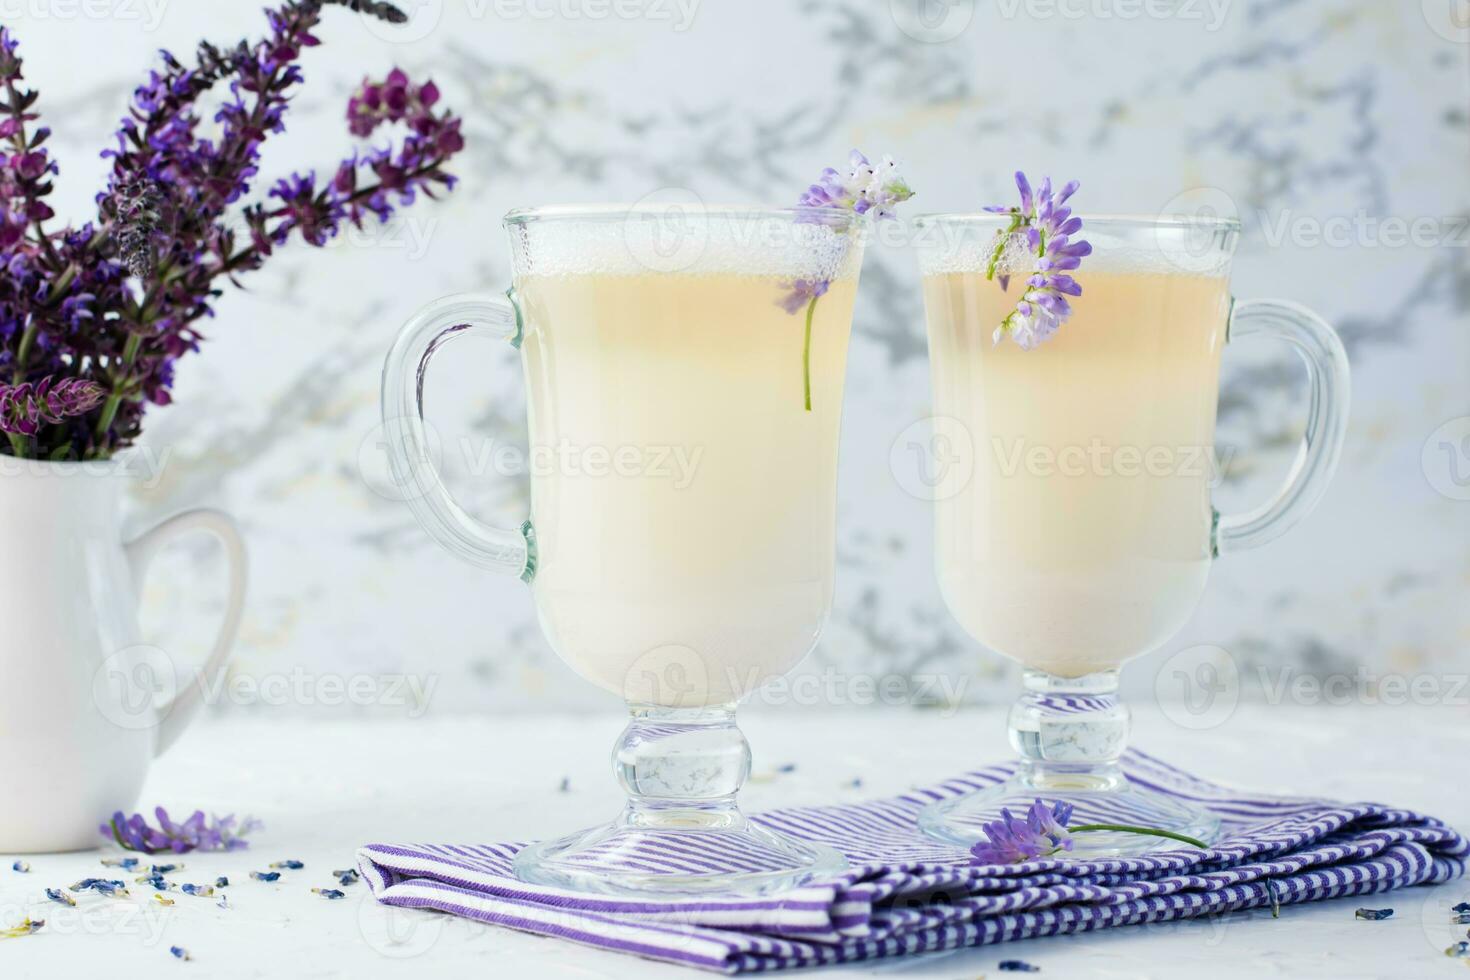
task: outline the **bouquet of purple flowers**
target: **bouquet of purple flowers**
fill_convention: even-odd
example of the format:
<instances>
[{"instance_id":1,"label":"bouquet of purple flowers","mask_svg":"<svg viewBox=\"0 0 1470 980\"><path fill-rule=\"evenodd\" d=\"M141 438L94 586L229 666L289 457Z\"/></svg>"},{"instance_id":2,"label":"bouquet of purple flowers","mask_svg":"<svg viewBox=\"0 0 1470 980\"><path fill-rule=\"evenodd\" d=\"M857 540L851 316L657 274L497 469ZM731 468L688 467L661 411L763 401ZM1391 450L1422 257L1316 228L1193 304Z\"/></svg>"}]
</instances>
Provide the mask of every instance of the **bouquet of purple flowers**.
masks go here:
<instances>
[{"instance_id":1,"label":"bouquet of purple flowers","mask_svg":"<svg viewBox=\"0 0 1470 980\"><path fill-rule=\"evenodd\" d=\"M288 105L303 77L298 61L303 49L321 43L313 33L325 5L337 5L396 23L405 17L396 7L372 0L292 0L268 12L269 36L224 49L202 42L191 66L162 51L162 63L136 91L113 145L102 154L113 163L107 188L97 195L98 217L78 226L52 227L54 212L47 202L58 167L45 147L50 130L37 124L37 92L24 87L17 40L0 26L0 380L0 453L51 460L103 459L134 443L148 406L169 403L176 361L204 339L199 327L226 283L258 268L294 235L321 247L347 224L388 220L394 208L455 184L443 165L464 146L459 117L439 107L440 93L432 82L416 85L397 69L380 82L364 81L347 106L350 133L366 138L389 122L403 125L399 141L349 156L326 181L309 171L275 181L264 201L242 203L257 178L260 147L271 134L281 132ZM216 88L221 102L210 128L202 126L200 100Z\"/></svg>"}]
</instances>

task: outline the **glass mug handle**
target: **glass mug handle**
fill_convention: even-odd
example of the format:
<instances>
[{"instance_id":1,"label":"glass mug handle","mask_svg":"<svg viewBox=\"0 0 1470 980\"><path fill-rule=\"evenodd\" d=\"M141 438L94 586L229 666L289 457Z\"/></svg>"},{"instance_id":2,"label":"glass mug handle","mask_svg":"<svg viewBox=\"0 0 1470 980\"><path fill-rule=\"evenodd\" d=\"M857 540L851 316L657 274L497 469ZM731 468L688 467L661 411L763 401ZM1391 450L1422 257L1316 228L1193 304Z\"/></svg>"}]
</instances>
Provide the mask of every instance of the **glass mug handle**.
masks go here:
<instances>
[{"instance_id":1,"label":"glass mug handle","mask_svg":"<svg viewBox=\"0 0 1470 980\"><path fill-rule=\"evenodd\" d=\"M435 466L423 409L424 380L431 357L452 340L475 333L520 346L521 328L519 309L507 295L458 294L443 298L423 308L403 326L387 356L384 367L381 398L385 446L395 480L419 523L446 550L475 565L515 575L529 583L534 569L533 531L528 520L515 530L488 526L465 511L447 491Z\"/></svg>"},{"instance_id":2,"label":"glass mug handle","mask_svg":"<svg viewBox=\"0 0 1470 980\"><path fill-rule=\"evenodd\" d=\"M1337 334L1325 321L1304 307L1286 301L1266 300L1233 304L1227 331L1227 341L1259 336L1286 341L1302 358L1308 377L1308 415L1302 443L1285 482L1273 498L1257 508L1238 515L1218 516L1213 545L1214 555L1257 547L1278 538L1311 512L1321 498L1336 469L1346 433L1350 391L1350 375L1347 355Z\"/></svg>"}]
</instances>

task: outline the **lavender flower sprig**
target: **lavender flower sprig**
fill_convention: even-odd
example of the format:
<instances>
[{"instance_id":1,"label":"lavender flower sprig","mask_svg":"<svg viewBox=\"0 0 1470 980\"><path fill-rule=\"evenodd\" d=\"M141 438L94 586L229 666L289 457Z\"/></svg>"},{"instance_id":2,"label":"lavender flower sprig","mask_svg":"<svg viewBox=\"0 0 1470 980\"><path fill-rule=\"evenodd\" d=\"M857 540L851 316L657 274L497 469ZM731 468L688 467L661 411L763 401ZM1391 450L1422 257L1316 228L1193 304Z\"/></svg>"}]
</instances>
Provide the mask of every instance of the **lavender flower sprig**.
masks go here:
<instances>
[{"instance_id":1,"label":"lavender flower sprig","mask_svg":"<svg viewBox=\"0 0 1470 980\"><path fill-rule=\"evenodd\" d=\"M196 850L211 851L234 851L249 847L246 836L260 827L260 822L249 816L240 821L232 815L221 817L207 818L203 811L196 811L182 823L173 822L165 808L157 807L154 812L158 827L151 826L143 815L136 813L129 817L118 810L108 823L99 827L101 835L112 839L124 849L150 854L166 852L185 853Z\"/></svg>"},{"instance_id":2,"label":"lavender flower sprig","mask_svg":"<svg viewBox=\"0 0 1470 980\"><path fill-rule=\"evenodd\" d=\"M1167 830L1129 825L1096 823L1067 827L1074 811L1072 805L1059 801L1048 807L1041 799L1037 799L1025 812L1024 819L1015 817L1005 807L1001 811L1000 819L984 824L982 828L985 837L971 848L972 864L983 865L1013 864L1052 856L1073 849L1073 833L1108 831L1161 837L1176 840L1203 849L1207 846L1203 841Z\"/></svg>"},{"instance_id":3,"label":"lavender flower sprig","mask_svg":"<svg viewBox=\"0 0 1470 980\"><path fill-rule=\"evenodd\" d=\"M387 109L369 120L350 108L349 129L366 136L385 124L401 124L406 134L370 151L351 154L325 181L306 171L268 185L263 200L245 205L258 179L261 148L269 137L283 130L288 107L303 80L299 56L322 42L314 33L328 5L395 22L405 19L398 7L380 0L286 0L266 13L269 30L263 38L223 48L204 42L187 62L164 51L161 64L135 92L106 157L112 162L108 186L98 197L97 221L53 230L46 225L55 216L47 201L57 169L47 150L48 129L35 126L37 94L26 88L16 40L0 27L0 380L12 386L82 380L103 390L103 399L80 413L29 411L14 416L37 422L35 432L5 430L14 455L62 459L106 458L137 439L148 406L169 404L177 359L199 348L201 320L211 316L224 284L258 268L292 237L322 247L347 224L388 220L395 208L454 186L445 164L465 146L458 118L442 108L433 83L414 85L399 71L378 85L388 94ZM222 107L206 122L200 103L214 89L225 89ZM247 231L238 234L232 212L239 207Z\"/></svg>"},{"instance_id":4,"label":"lavender flower sprig","mask_svg":"<svg viewBox=\"0 0 1470 980\"><path fill-rule=\"evenodd\" d=\"M898 174L896 163L887 155L876 167L856 148L850 152L848 172L842 173L830 167L824 169L818 180L801 195L798 204L804 208L823 208L847 211L880 219L893 217L893 207L913 197L914 193ZM812 411L810 361L813 316L817 301L830 287L830 280L802 279L788 284L788 293L778 302L789 315L806 308L803 357L804 408L808 412Z\"/></svg>"},{"instance_id":5,"label":"lavender flower sprig","mask_svg":"<svg viewBox=\"0 0 1470 980\"><path fill-rule=\"evenodd\" d=\"M998 279L1002 289L1007 290L1012 273L1029 271L1023 296L994 332L993 341L998 344L1007 334L1024 350L1030 350L1049 339L1073 312L1066 296L1080 297L1082 288L1070 274L1093 249L1088 242L1070 240L1084 225L1065 205L1079 187L1078 181L1070 181L1056 193L1048 176L1034 192L1023 172L1018 171L1015 176L1021 199L1020 207L990 206L988 212L1011 215L1010 227L997 233L986 273L987 279Z\"/></svg>"}]
</instances>

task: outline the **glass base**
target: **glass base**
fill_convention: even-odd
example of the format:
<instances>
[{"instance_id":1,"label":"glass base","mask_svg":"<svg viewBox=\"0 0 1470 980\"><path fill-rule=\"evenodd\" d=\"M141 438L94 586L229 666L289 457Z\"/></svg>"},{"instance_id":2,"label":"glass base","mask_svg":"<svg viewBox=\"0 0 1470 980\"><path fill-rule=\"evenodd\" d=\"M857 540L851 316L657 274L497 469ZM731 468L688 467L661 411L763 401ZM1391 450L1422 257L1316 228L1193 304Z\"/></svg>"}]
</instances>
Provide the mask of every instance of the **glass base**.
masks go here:
<instances>
[{"instance_id":1,"label":"glass base","mask_svg":"<svg viewBox=\"0 0 1470 980\"><path fill-rule=\"evenodd\" d=\"M1010 742L1022 760L1013 776L1002 784L958 798L933 804L920 813L918 824L923 833L942 842L967 848L986 838L983 825L1000 819L1002 808L1020 819L1038 798L1050 805L1061 800L1074 806L1070 825L1115 824L1169 831L1211 844L1219 837L1219 819L1192 803L1127 780L1119 765L1130 727L1129 709L1117 698L1118 672L1113 670L1068 679L1033 670L1024 671L1025 693L1014 703L1009 716ZM1136 855L1192 846L1166 837L1109 831L1086 831L1072 836L1072 850L1055 855L1059 859L1089 859Z\"/></svg>"},{"instance_id":2,"label":"glass base","mask_svg":"<svg viewBox=\"0 0 1470 980\"><path fill-rule=\"evenodd\" d=\"M845 871L848 862L833 849L781 835L749 822L736 810L660 810L653 818L630 807L617 821L560 839L531 845L517 853L514 864L517 876L528 883L586 892L647 896L653 894L695 894L707 897L761 895L792 888Z\"/></svg>"},{"instance_id":3,"label":"glass base","mask_svg":"<svg viewBox=\"0 0 1470 980\"><path fill-rule=\"evenodd\" d=\"M577 891L650 897L662 894L740 897L773 893L837 874L848 868L846 860L832 848L779 834L747 821L735 799L750 770L750 748L735 723L734 705L678 708L630 704L631 720L613 750L614 773L630 798L621 815L612 822L561 839L532 844L518 853L513 863L518 878L529 883Z\"/></svg>"},{"instance_id":4,"label":"glass base","mask_svg":"<svg viewBox=\"0 0 1470 980\"><path fill-rule=\"evenodd\" d=\"M1003 784L962 797L933 804L920 813L919 828L933 839L967 848L985 838L982 825L1000 819L1001 809L1008 809L1012 816L1021 817L1038 797L1049 804L1062 800L1074 807L1071 825L1099 823L1139 826L1170 831L1211 844L1219 833L1219 820L1200 808L1128 781L1119 774L1099 785L1086 778L1039 779L1019 773ZM1155 851L1188 848L1188 844L1162 837L1102 831L1073 834L1073 849L1054 856L1059 859L1081 860L1138 855Z\"/></svg>"}]
</instances>

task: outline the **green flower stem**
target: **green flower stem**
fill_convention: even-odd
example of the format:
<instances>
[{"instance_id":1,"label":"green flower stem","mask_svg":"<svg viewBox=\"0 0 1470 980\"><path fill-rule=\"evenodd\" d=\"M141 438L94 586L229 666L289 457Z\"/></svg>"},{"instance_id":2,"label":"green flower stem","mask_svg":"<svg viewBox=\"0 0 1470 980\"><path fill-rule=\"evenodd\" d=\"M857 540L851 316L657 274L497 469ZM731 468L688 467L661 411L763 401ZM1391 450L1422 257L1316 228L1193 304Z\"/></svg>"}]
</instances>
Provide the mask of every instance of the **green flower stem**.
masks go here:
<instances>
[{"instance_id":1,"label":"green flower stem","mask_svg":"<svg viewBox=\"0 0 1470 980\"><path fill-rule=\"evenodd\" d=\"M1179 841L1203 849L1207 849L1208 845L1197 839L1180 834L1160 829L1118 824L1086 824L1067 828L1073 832L1104 831L1120 832L1161 837Z\"/></svg>"},{"instance_id":2,"label":"green flower stem","mask_svg":"<svg viewBox=\"0 0 1470 980\"><path fill-rule=\"evenodd\" d=\"M95 432L99 438L105 438L114 420L123 397L116 388L108 396L99 417ZM131 333L126 343L123 352L125 376L130 375L132 367L137 357L143 338L140 333Z\"/></svg>"},{"instance_id":3,"label":"green flower stem","mask_svg":"<svg viewBox=\"0 0 1470 980\"><path fill-rule=\"evenodd\" d=\"M986 276L987 281L993 280L998 268L1000 260L1011 237L1024 224L1024 218L1018 214L1013 217L1010 225L1006 232L998 236L996 245L987 265Z\"/></svg>"},{"instance_id":4,"label":"green flower stem","mask_svg":"<svg viewBox=\"0 0 1470 980\"><path fill-rule=\"evenodd\" d=\"M805 322L805 334L803 354L804 394L805 411L812 411L810 360L813 317L818 297L814 296L807 307Z\"/></svg>"}]
</instances>

